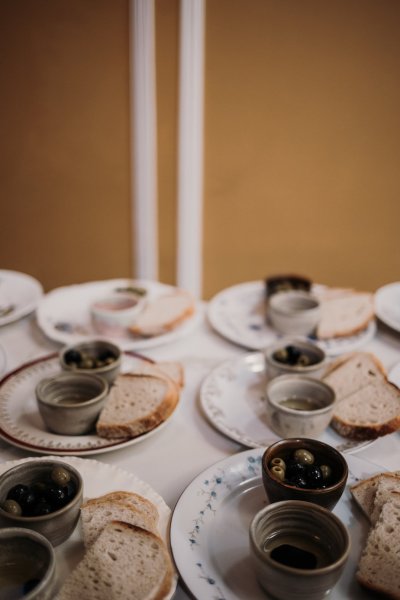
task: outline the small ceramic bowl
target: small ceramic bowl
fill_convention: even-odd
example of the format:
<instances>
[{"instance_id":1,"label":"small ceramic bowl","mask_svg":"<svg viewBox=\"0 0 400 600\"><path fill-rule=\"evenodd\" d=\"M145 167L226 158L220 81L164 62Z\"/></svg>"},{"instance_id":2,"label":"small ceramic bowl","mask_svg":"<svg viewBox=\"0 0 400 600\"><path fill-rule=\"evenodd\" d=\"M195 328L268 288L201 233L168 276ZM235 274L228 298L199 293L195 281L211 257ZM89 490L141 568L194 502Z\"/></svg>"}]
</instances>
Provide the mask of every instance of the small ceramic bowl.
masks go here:
<instances>
[{"instance_id":1,"label":"small ceramic bowl","mask_svg":"<svg viewBox=\"0 0 400 600\"><path fill-rule=\"evenodd\" d=\"M49 540L53 546L57 546L70 537L79 519L83 495L83 480L78 470L68 464L61 461L43 460L29 460L15 466L3 473L0 477L0 527L19 527L33 530L41 534ZM42 513L51 510L48 514L41 514L37 516L25 516L6 511L4 506L11 489L20 484L29 488L29 499L26 488L19 497L19 503L26 513ZM70 482L63 484L55 484L51 477L55 467L61 467L69 474ZM59 487L66 496L62 496L59 491L53 490Z\"/></svg>"},{"instance_id":2,"label":"small ceramic bowl","mask_svg":"<svg viewBox=\"0 0 400 600\"><path fill-rule=\"evenodd\" d=\"M333 513L319 506L305 502L292 500L279 502L266 507L256 514L251 523L249 532L251 557L259 583L266 592L278 600L318 600L325 598L340 578L350 553L350 538L347 528Z\"/></svg>"},{"instance_id":3,"label":"small ceramic bowl","mask_svg":"<svg viewBox=\"0 0 400 600\"><path fill-rule=\"evenodd\" d=\"M289 274L283 274L266 277L265 281L265 289L267 298L268 298L277 293L295 290L300 290L308 292L311 290L312 283L310 279L301 275Z\"/></svg>"},{"instance_id":4,"label":"small ceramic bowl","mask_svg":"<svg viewBox=\"0 0 400 600\"><path fill-rule=\"evenodd\" d=\"M268 422L271 428L283 438L294 437L306 437L317 438L328 426L332 417L335 401L335 392L329 385L319 380L303 375L282 375L271 380L266 387L266 410Z\"/></svg>"},{"instance_id":5,"label":"small ceramic bowl","mask_svg":"<svg viewBox=\"0 0 400 600\"><path fill-rule=\"evenodd\" d=\"M322 375L326 367L326 355L323 349L308 340L296 337L284 337L264 350L268 379L272 379L274 377L285 374L301 374L317 378Z\"/></svg>"},{"instance_id":6,"label":"small ceramic bowl","mask_svg":"<svg viewBox=\"0 0 400 600\"><path fill-rule=\"evenodd\" d=\"M60 364L63 370L70 371L94 374L102 377L110 384L112 384L119 372L121 367L122 355L120 348L116 345L105 340L93 340L68 346L63 349L60 354Z\"/></svg>"},{"instance_id":7,"label":"small ceramic bowl","mask_svg":"<svg viewBox=\"0 0 400 600\"><path fill-rule=\"evenodd\" d=\"M56 562L54 549L48 540L37 532L17 527L0 529L0 598L8 598L30 600L49 600L54 598L54 592L56 576Z\"/></svg>"},{"instance_id":8,"label":"small ceramic bowl","mask_svg":"<svg viewBox=\"0 0 400 600\"><path fill-rule=\"evenodd\" d=\"M90 311L93 325L98 333L102 335L112 335L114 336L123 335L131 325L133 325L136 319L145 306L147 301L145 296L140 296L133 293L115 293L98 300L91 305Z\"/></svg>"},{"instance_id":9,"label":"small ceramic bowl","mask_svg":"<svg viewBox=\"0 0 400 600\"><path fill-rule=\"evenodd\" d=\"M47 428L54 433L62 435L82 435L93 430L96 422L108 396L109 390L108 383L102 378L96 375L85 373L68 373L64 372L42 380L38 383L35 390L39 411Z\"/></svg>"},{"instance_id":10,"label":"small ceramic bowl","mask_svg":"<svg viewBox=\"0 0 400 600\"><path fill-rule=\"evenodd\" d=\"M281 440L268 447L262 456L262 476L264 488L270 502L274 503L284 500L299 500L317 504L332 510L344 492L348 476L348 465L342 454L329 445L319 441L305 438L291 438ZM326 487L307 487L315 484L315 480L306 487L300 487L294 483L287 480L289 471L288 464L293 472L293 459L294 451L305 450L314 456L314 466L327 466L330 472L325 481L319 482L318 485L326 485ZM281 475L274 467L277 463L276 459L284 460L286 467L285 479L281 479L278 475Z\"/></svg>"},{"instance_id":11,"label":"small ceramic bowl","mask_svg":"<svg viewBox=\"0 0 400 600\"><path fill-rule=\"evenodd\" d=\"M278 331L285 334L300 335L309 335L314 331L320 319L320 303L318 299L308 292L294 290L275 294L270 298L268 308L268 317L273 327Z\"/></svg>"}]
</instances>

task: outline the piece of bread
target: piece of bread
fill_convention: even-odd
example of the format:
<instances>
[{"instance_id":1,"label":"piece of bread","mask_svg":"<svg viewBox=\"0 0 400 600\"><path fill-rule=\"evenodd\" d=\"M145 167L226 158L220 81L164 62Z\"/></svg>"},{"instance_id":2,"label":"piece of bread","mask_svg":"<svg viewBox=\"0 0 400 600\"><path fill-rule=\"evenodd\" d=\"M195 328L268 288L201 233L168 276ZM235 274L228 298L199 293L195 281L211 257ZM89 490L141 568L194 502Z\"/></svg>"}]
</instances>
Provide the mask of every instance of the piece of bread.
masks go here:
<instances>
[{"instance_id":1,"label":"piece of bread","mask_svg":"<svg viewBox=\"0 0 400 600\"><path fill-rule=\"evenodd\" d=\"M351 336L365 329L375 316L373 297L372 293L362 292L353 292L327 298L321 301L321 313L320 320L317 326L316 335L318 339L326 339Z\"/></svg>"},{"instance_id":2,"label":"piece of bread","mask_svg":"<svg viewBox=\"0 0 400 600\"><path fill-rule=\"evenodd\" d=\"M381 479L389 477L395 477L400 481L400 471L394 471L392 472L387 472L381 473L358 482L351 487L350 488L350 492L353 498L359 507L370 521L374 508L375 496L377 488Z\"/></svg>"},{"instance_id":3,"label":"piece of bread","mask_svg":"<svg viewBox=\"0 0 400 600\"><path fill-rule=\"evenodd\" d=\"M135 437L151 430L167 419L175 409L179 399L178 387L167 377L159 377L154 375L124 374L117 377L104 407L101 412L96 425L97 434L102 437L111 438L128 438Z\"/></svg>"},{"instance_id":4,"label":"piece of bread","mask_svg":"<svg viewBox=\"0 0 400 600\"><path fill-rule=\"evenodd\" d=\"M176 290L176 291L160 296L147 304L134 323L129 329L132 334L144 337L150 337L163 334L174 329L178 326L186 319L195 313L195 303L192 295L183 290Z\"/></svg>"},{"instance_id":5,"label":"piece of bread","mask_svg":"<svg viewBox=\"0 0 400 600\"><path fill-rule=\"evenodd\" d=\"M360 558L356 575L358 582L365 587L383 594L387 597L400 600L400 535L399 531L400 513L400 495L393 493L392 497L383 505L378 521L370 530L365 547Z\"/></svg>"},{"instance_id":6,"label":"piece of bread","mask_svg":"<svg viewBox=\"0 0 400 600\"><path fill-rule=\"evenodd\" d=\"M88 550L79 564L66 579L55 600L76 600L80 598L87 600L161 600L165 598L171 588L173 577L173 569L170 557L163 540L153 533L139 527L119 521L113 521L107 524L95 542Z\"/></svg>"},{"instance_id":7,"label":"piece of bread","mask_svg":"<svg viewBox=\"0 0 400 600\"><path fill-rule=\"evenodd\" d=\"M386 377L386 370L378 358L371 353L363 352L354 352L338 358L329 365L323 376L323 380L334 389L336 397L336 401L339 402L349 395L368 385L372 381L376 379L382 379Z\"/></svg>"},{"instance_id":8,"label":"piece of bread","mask_svg":"<svg viewBox=\"0 0 400 600\"><path fill-rule=\"evenodd\" d=\"M340 435L351 439L362 440L375 439L384 435L392 433L400 429L400 390L395 386L384 379L376 379L365 386L347 396L335 405L331 425Z\"/></svg>"},{"instance_id":9,"label":"piece of bread","mask_svg":"<svg viewBox=\"0 0 400 600\"><path fill-rule=\"evenodd\" d=\"M154 363L136 358L133 364L128 364L124 373L155 375L163 377L167 377L173 381L180 389L184 384L184 372L182 364L176 361L161 361Z\"/></svg>"},{"instance_id":10,"label":"piece of bread","mask_svg":"<svg viewBox=\"0 0 400 600\"><path fill-rule=\"evenodd\" d=\"M386 474L385 476L380 478L375 492L373 508L370 519L372 524L376 523L378 519L383 506L387 500L391 497L393 492L400 494L400 477L393 474Z\"/></svg>"}]
</instances>

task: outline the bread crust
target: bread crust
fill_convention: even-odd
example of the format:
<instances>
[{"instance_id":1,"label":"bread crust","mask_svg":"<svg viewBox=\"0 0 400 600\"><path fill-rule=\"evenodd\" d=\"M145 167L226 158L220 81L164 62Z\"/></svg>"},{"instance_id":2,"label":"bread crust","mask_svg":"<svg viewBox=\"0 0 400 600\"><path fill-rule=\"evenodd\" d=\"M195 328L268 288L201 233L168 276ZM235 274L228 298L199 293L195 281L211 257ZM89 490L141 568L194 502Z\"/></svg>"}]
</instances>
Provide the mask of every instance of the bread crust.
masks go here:
<instances>
[{"instance_id":1,"label":"bread crust","mask_svg":"<svg viewBox=\"0 0 400 600\"><path fill-rule=\"evenodd\" d=\"M183 290L176 290L176 291L168 295L169 297L173 295L178 298L183 297L187 300L187 304L176 317L164 322L163 324L153 328L150 326L143 327L140 323L140 318L137 323L128 328L131 333L135 335L139 335L143 337L153 337L156 335L161 335L173 330L181 324L181 323L194 314L195 310L195 302L193 297L187 292Z\"/></svg>"},{"instance_id":2,"label":"bread crust","mask_svg":"<svg viewBox=\"0 0 400 600\"><path fill-rule=\"evenodd\" d=\"M348 293L331 298L331 302L338 298L339 300L358 296L365 296L366 300L370 303L369 309L363 321L352 327L348 326L344 328L339 326L334 329L334 333L330 331L325 334L321 334L319 327L317 327L317 337L320 339L325 339L347 337L355 335L366 329L375 316L375 309L373 301L373 296L368 292L364 292L356 291L358 292ZM330 302L328 298L325 302Z\"/></svg>"},{"instance_id":3,"label":"bread crust","mask_svg":"<svg viewBox=\"0 0 400 600\"><path fill-rule=\"evenodd\" d=\"M400 414L387 422L377 425L360 425L350 424L342 420L336 416L332 417L331 424L332 428L336 430L341 436L348 438L361 441L366 440L375 439L394 432L400 430Z\"/></svg>"}]
</instances>

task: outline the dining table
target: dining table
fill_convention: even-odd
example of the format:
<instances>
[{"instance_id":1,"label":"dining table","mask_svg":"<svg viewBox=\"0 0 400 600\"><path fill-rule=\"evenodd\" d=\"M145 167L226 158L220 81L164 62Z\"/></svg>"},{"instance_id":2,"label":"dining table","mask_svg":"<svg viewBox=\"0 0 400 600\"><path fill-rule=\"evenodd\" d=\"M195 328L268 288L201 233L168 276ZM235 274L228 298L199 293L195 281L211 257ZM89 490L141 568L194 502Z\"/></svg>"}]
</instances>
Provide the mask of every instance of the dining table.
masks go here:
<instances>
[{"instance_id":1,"label":"dining table","mask_svg":"<svg viewBox=\"0 0 400 600\"><path fill-rule=\"evenodd\" d=\"M205 415L200 402L200 391L202 383L211 371L224 361L243 356L251 350L232 343L213 330L207 315L208 302L202 301L197 304L200 316L195 328L186 335L170 342L146 349L143 354L156 361L178 361L183 365L185 381L178 406L167 425L139 443L88 457L83 460L96 460L132 473L150 485L164 500L172 511L186 488L202 471L221 460L246 450L243 445L220 432ZM22 365L60 350L62 345L46 337L37 324L36 316L35 312L0 328L0 343L5 353L5 367L2 378ZM400 433L396 432L380 438L357 451L357 456L384 470L398 470L400 466ZM400 360L400 334L379 322L376 334L362 349L374 353L389 372ZM2 439L0 443L0 462L15 460L38 455L15 446ZM181 578L173 597L177 600L183 600L193 597Z\"/></svg>"}]
</instances>

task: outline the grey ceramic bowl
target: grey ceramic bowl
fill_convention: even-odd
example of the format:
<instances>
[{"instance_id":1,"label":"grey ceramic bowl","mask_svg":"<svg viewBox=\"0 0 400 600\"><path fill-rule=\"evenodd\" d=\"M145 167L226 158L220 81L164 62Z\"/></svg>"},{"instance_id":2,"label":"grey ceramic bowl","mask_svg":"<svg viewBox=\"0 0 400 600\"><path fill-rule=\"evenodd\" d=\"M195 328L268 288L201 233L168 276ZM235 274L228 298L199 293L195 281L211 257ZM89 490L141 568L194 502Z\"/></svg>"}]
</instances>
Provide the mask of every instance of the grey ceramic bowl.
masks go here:
<instances>
[{"instance_id":1,"label":"grey ceramic bowl","mask_svg":"<svg viewBox=\"0 0 400 600\"><path fill-rule=\"evenodd\" d=\"M275 294L270 298L268 306L268 317L273 327L278 331L285 334L294 335L306 335L310 334L315 330L320 318L320 304L318 299L308 292L300 291L296 290Z\"/></svg>"},{"instance_id":2,"label":"grey ceramic bowl","mask_svg":"<svg viewBox=\"0 0 400 600\"><path fill-rule=\"evenodd\" d=\"M48 429L53 432L62 435L81 435L94 430L95 424L108 396L109 386L103 378L92 374L69 372L63 372L54 376L41 380L36 387L36 395L39 411Z\"/></svg>"},{"instance_id":3,"label":"grey ceramic bowl","mask_svg":"<svg viewBox=\"0 0 400 600\"><path fill-rule=\"evenodd\" d=\"M270 381L266 387L266 407L267 419L270 426L277 434L284 438L293 437L303 437L318 438L323 431L328 427L332 417L335 401L335 392L330 386L320 380L302 375L282 375Z\"/></svg>"},{"instance_id":4,"label":"grey ceramic bowl","mask_svg":"<svg viewBox=\"0 0 400 600\"><path fill-rule=\"evenodd\" d=\"M86 373L98 375L105 379L111 385L121 369L122 354L120 348L116 345L105 340L91 340L91 341L70 345L61 350L60 355L60 364L63 370L69 371Z\"/></svg>"},{"instance_id":5,"label":"grey ceramic bowl","mask_svg":"<svg viewBox=\"0 0 400 600\"><path fill-rule=\"evenodd\" d=\"M302 438L281 439L270 446L265 450L262 459L262 476L264 488L270 503L274 503L284 500L299 500L317 504L332 510L341 497L345 489L348 476L348 465L343 455L333 447L317 440ZM272 468L274 459L282 459L287 464L292 459L294 451L303 449L312 453L315 458L315 464L319 466L326 465L331 469L331 475L325 487L299 487L294 484L278 478Z\"/></svg>"},{"instance_id":6,"label":"grey ceramic bowl","mask_svg":"<svg viewBox=\"0 0 400 600\"><path fill-rule=\"evenodd\" d=\"M83 481L79 472L73 467L61 461L41 460L30 460L22 463L11 468L0 476L0 527L20 527L33 530L43 535L55 546L65 541L72 533L79 519L83 493ZM11 488L18 484L30 486L35 483L42 483L49 480L50 474L55 466L61 466L68 471L75 486L75 492L70 501L63 507L50 513L39 516L22 516L9 513L3 509L4 503Z\"/></svg>"},{"instance_id":7,"label":"grey ceramic bowl","mask_svg":"<svg viewBox=\"0 0 400 600\"><path fill-rule=\"evenodd\" d=\"M56 575L56 563L54 549L48 540L37 532L17 527L0 529L0 598L20 598L26 600L49 600L54 598Z\"/></svg>"},{"instance_id":8,"label":"grey ceramic bowl","mask_svg":"<svg viewBox=\"0 0 400 600\"><path fill-rule=\"evenodd\" d=\"M282 338L277 342L268 347L264 352L268 379L285 374L301 374L317 378L322 375L326 367L326 354L322 348L310 341L297 337L288 337Z\"/></svg>"},{"instance_id":9,"label":"grey ceramic bowl","mask_svg":"<svg viewBox=\"0 0 400 600\"><path fill-rule=\"evenodd\" d=\"M284 501L267 506L255 515L250 526L250 552L258 581L266 592L278 600L319 600L325 597L338 581L342 573L350 552L350 540L348 531L342 522L331 512L317 505L299 501Z\"/></svg>"}]
</instances>

